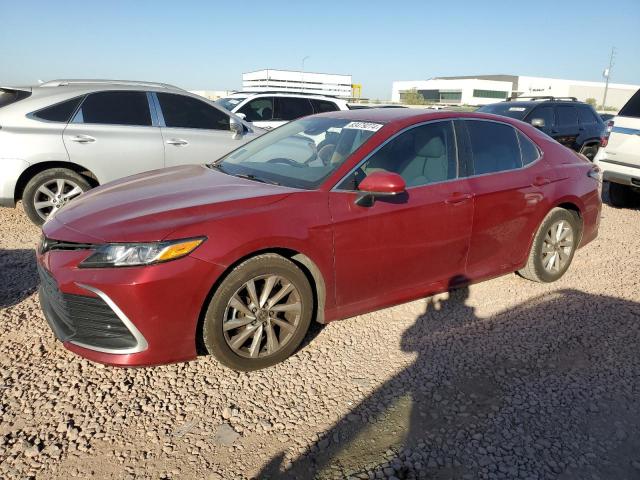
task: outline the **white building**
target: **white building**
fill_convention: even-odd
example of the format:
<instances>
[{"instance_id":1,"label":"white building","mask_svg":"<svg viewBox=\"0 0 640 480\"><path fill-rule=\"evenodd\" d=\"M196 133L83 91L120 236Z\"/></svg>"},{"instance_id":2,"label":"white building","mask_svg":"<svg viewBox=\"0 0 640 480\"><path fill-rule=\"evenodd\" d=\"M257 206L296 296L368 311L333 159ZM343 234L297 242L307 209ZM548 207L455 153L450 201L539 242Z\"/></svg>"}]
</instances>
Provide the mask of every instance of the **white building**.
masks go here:
<instances>
[{"instance_id":1,"label":"white building","mask_svg":"<svg viewBox=\"0 0 640 480\"><path fill-rule=\"evenodd\" d=\"M352 75L344 75L282 70L267 69L242 74L242 90L249 92L280 91L300 93L312 93L347 98L352 98Z\"/></svg>"},{"instance_id":2,"label":"white building","mask_svg":"<svg viewBox=\"0 0 640 480\"><path fill-rule=\"evenodd\" d=\"M590 98L594 98L599 106L602 102L604 93L605 83L601 82L582 81L539 77L504 75L478 75L459 77L441 77L428 80L406 81L399 81L393 82L392 91L392 101L401 103L403 93L409 90L416 89L427 101L435 103L454 104L482 105L496 102L512 96L540 96L575 97L582 102ZM634 85L610 83L608 88L606 105L617 109L621 108L632 95L639 89L640 85Z\"/></svg>"},{"instance_id":3,"label":"white building","mask_svg":"<svg viewBox=\"0 0 640 480\"><path fill-rule=\"evenodd\" d=\"M228 90L192 90L189 92L201 96L210 100L216 100L225 97L229 96L234 91Z\"/></svg>"}]
</instances>

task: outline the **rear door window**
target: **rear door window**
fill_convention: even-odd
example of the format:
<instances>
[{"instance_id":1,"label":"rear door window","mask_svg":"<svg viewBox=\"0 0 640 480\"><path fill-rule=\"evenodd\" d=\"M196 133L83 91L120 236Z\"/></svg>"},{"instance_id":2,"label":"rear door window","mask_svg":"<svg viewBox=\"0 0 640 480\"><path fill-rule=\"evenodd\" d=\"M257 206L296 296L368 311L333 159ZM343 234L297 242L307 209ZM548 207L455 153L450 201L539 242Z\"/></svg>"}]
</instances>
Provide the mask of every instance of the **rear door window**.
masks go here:
<instances>
[{"instance_id":1,"label":"rear door window","mask_svg":"<svg viewBox=\"0 0 640 480\"><path fill-rule=\"evenodd\" d=\"M324 100L314 99L310 99L315 113L319 113L335 111L339 110L338 106L333 102Z\"/></svg>"},{"instance_id":2,"label":"rear door window","mask_svg":"<svg viewBox=\"0 0 640 480\"><path fill-rule=\"evenodd\" d=\"M161 107L166 127L217 130L229 130L230 122L229 115L215 107L197 99L183 95L164 93L156 93Z\"/></svg>"},{"instance_id":3,"label":"rear door window","mask_svg":"<svg viewBox=\"0 0 640 480\"><path fill-rule=\"evenodd\" d=\"M276 114L273 119L289 121L297 119L314 113L311 103L308 99L304 98L288 97L276 97Z\"/></svg>"},{"instance_id":4,"label":"rear door window","mask_svg":"<svg viewBox=\"0 0 640 480\"><path fill-rule=\"evenodd\" d=\"M151 126L151 117L147 97L145 92L137 91L105 91L90 94L86 97L74 119L75 123L121 125L138 126Z\"/></svg>"},{"instance_id":5,"label":"rear door window","mask_svg":"<svg viewBox=\"0 0 640 480\"><path fill-rule=\"evenodd\" d=\"M51 122L68 122L82 100L84 97L77 97L51 106L40 110L32 114L33 117L39 119Z\"/></svg>"},{"instance_id":6,"label":"rear door window","mask_svg":"<svg viewBox=\"0 0 640 480\"><path fill-rule=\"evenodd\" d=\"M577 127L578 123L577 109L572 106L557 106L558 126L561 127Z\"/></svg>"},{"instance_id":7,"label":"rear door window","mask_svg":"<svg viewBox=\"0 0 640 480\"><path fill-rule=\"evenodd\" d=\"M478 175L516 169L522 166L520 147L517 138L515 129L509 125L495 122L472 120L465 121L469 137L473 163L473 174Z\"/></svg>"}]
</instances>

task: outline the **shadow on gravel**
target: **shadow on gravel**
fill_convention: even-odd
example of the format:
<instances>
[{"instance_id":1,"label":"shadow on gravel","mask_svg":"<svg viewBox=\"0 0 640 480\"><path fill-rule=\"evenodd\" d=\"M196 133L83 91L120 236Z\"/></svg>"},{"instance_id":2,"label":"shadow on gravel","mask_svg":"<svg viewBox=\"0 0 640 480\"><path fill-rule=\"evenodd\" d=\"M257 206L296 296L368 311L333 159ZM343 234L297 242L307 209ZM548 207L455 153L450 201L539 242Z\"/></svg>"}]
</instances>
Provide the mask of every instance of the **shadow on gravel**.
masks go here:
<instances>
[{"instance_id":1,"label":"shadow on gravel","mask_svg":"<svg viewBox=\"0 0 640 480\"><path fill-rule=\"evenodd\" d=\"M447 300L428 299L426 310L402 336L402 349L419 354L415 362L379 387L322 436L306 452L293 460L285 458L285 451L272 459L256 478L338 478L519 479L555 479L614 478L618 480L640 479L640 304L611 297L591 295L571 289L555 291L488 318L479 318L472 307L467 306L468 288L451 291Z\"/></svg>"},{"instance_id":2,"label":"shadow on gravel","mask_svg":"<svg viewBox=\"0 0 640 480\"><path fill-rule=\"evenodd\" d=\"M20 302L35 292L39 282L36 266L35 250L31 249L0 249L0 308L12 306Z\"/></svg>"}]
</instances>

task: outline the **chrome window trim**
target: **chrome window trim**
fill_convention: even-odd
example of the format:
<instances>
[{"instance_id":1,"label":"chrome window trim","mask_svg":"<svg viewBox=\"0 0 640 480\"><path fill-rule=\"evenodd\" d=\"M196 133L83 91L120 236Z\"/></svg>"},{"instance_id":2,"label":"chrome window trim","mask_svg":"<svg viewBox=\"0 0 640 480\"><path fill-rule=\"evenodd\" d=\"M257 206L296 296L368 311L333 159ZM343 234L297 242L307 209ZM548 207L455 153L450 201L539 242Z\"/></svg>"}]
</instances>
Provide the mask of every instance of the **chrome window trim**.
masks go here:
<instances>
[{"instance_id":1,"label":"chrome window trim","mask_svg":"<svg viewBox=\"0 0 640 480\"><path fill-rule=\"evenodd\" d=\"M154 102L153 97L151 92L148 91L144 93L146 93L147 101L148 104L151 117L151 122L153 127L158 127L158 118L157 113L156 106Z\"/></svg>"},{"instance_id":2,"label":"chrome window trim","mask_svg":"<svg viewBox=\"0 0 640 480\"><path fill-rule=\"evenodd\" d=\"M372 151L336 183L329 192L356 192L363 193L358 190L342 189L337 187L365 163L382 148L388 143L396 138L400 135L414 128L437 122L449 121L453 123L454 121L459 120L466 121L470 120L475 121L490 122L504 125L516 130L516 140L517 138L517 132L521 132L534 145L538 151L538 158L532 162L515 169L469 175L464 177L458 177L428 184L406 187L407 191L413 189L426 187L466 179L470 179L509 172L527 169L535 165L544 158L544 154L536 142L531 139L524 131L508 123L492 119L477 118L471 117L452 117L450 118L430 120L409 126L390 137ZM458 176L460 172L459 151L457 140L457 134L454 125L453 129L456 140L456 148ZM520 144L518 139L518 145L520 150ZM473 162L473 157L470 158L471 162Z\"/></svg>"},{"instance_id":3,"label":"chrome window trim","mask_svg":"<svg viewBox=\"0 0 640 480\"><path fill-rule=\"evenodd\" d=\"M71 340L70 343L84 348L103 353L114 354L128 354L139 353L148 349L148 343L144 337L131 321L110 297L100 290L94 287L76 282L77 286L93 293L102 299L113 311L123 323L136 340L136 346L124 349L118 349L98 347Z\"/></svg>"},{"instance_id":4,"label":"chrome window trim","mask_svg":"<svg viewBox=\"0 0 640 480\"><path fill-rule=\"evenodd\" d=\"M166 125L161 106L156 92L149 92L151 95L151 97L153 105L156 115L158 124L157 126L162 127L166 127Z\"/></svg>"}]
</instances>

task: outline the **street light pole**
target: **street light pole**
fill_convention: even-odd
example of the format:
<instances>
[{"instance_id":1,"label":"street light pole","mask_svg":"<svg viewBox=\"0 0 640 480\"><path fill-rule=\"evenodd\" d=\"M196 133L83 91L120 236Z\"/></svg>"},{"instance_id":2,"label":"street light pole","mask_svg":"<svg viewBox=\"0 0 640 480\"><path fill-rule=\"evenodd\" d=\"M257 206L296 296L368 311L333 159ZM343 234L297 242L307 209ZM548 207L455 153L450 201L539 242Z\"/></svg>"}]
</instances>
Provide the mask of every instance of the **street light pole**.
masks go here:
<instances>
[{"instance_id":1,"label":"street light pole","mask_svg":"<svg viewBox=\"0 0 640 480\"><path fill-rule=\"evenodd\" d=\"M305 61L311 56L306 56L302 58L302 63L301 61L302 66L301 73L301 89L304 90L304 79L305 65Z\"/></svg>"},{"instance_id":2,"label":"street light pole","mask_svg":"<svg viewBox=\"0 0 640 480\"><path fill-rule=\"evenodd\" d=\"M611 50L609 66L608 68L604 70L603 75L606 80L604 92L602 105L602 109L605 110L606 106L606 101L608 90L609 81L611 70L614 64L615 52L615 46L613 46Z\"/></svg>"}]
</instances>

